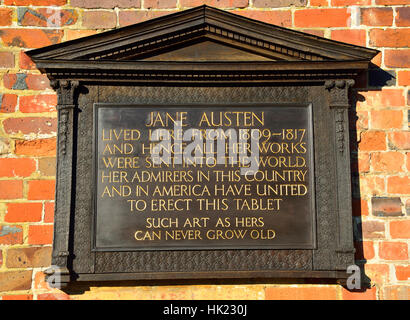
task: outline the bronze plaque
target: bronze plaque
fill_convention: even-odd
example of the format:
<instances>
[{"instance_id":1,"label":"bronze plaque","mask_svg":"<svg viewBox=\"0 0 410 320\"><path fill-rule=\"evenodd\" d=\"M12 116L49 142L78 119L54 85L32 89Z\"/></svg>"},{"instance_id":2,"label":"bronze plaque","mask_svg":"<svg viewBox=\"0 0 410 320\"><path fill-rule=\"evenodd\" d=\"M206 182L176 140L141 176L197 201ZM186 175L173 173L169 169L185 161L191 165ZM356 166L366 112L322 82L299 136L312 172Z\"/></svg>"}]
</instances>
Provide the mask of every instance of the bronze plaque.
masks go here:
<instances>
[{"instance_id":1,"label":"bronze plaque","mask_svg":"<svg viewBox=\"0 0 410 320\"><path fill-rule=\"evenodd\" d=\"M95 251L127 250L236 249L268 248L311 249L315 247L312 110L310 105L182 105L123 105L95 104L95 187L93 243Z\"/></svg>"}]
</instances>

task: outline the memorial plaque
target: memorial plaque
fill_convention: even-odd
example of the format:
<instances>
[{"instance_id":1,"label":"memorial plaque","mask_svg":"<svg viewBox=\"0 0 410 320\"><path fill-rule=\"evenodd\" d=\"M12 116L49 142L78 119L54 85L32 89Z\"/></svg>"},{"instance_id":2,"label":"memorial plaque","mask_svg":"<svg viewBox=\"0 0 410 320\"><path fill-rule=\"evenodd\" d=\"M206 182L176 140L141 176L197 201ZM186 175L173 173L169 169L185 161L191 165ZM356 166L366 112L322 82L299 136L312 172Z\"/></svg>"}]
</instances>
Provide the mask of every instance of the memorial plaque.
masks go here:
<instances>
[{"instance_id":1,"label":"memorial plaque","mask_svg":"<svg viewBox=\"0 0 410 320\"><path fill-rule=\"evenodd\" d=\"M313 151L311 105L229 105L215 106L117 105L95 104L95 212L95 250L117 250L263 248L314 248L314 228ZM161 151L163 160L156 162L152 154L157 148ZM256 165L254 173L250 173L252 165Z\"/></svg>"},{"instance_id":2,"label":"memorial plaque","mask_svg":"<svg viewBox=\"0 0 410 320\"><path fill-rule=\"evenodd\" d=\"M306 282L319 277L321 282L345 281L347 268L354 263L350 144L349 123L351 126L349 90L379 51L335 41L265 23L206 6L201 6L121 28L27 52L42 73L46 73L58 95L57 167L52 268L45 270L53 278L58 271L61 284L80 281L215 279L298 278Z\"/></svg>"}]
</instances>

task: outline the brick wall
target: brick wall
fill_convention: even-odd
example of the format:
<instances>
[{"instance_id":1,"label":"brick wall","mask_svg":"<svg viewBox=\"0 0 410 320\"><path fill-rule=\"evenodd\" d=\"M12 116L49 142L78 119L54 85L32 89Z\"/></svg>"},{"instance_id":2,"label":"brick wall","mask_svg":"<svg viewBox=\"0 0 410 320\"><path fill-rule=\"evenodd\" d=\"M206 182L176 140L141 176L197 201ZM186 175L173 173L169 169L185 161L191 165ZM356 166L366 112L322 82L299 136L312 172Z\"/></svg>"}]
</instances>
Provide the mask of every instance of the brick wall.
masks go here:
<instances>
[{"instance_id":1,"label":"brick wall","mask_svg":"<svg viewBox=\"0 0 410 320\"><path fill-rule=\"evenodd\" d=\"M410 94L410 0L120 0L0 0L0 299L102 299L106 298L143 299L374 299L409 299L410 281L409 251L410 223L410 133L408 125ZM352 293L337 285L305 285L289 286L285 284L166 286L156 287L92 287L83 294L68 295L56 289L50 289L44 281L43 269L50 265L53 224L56 140L56 95L51 89L47 78L38 71L23 51L69 40L128 25L204 3L231 11L248 17L341 41L376 48L382 51L372 62L381 69L373 69L355 85L355 106L351 113L354 226L358 265L364 266L365 273L371 282L371 288L361 293Z\"/></svg>"}]
</instances>

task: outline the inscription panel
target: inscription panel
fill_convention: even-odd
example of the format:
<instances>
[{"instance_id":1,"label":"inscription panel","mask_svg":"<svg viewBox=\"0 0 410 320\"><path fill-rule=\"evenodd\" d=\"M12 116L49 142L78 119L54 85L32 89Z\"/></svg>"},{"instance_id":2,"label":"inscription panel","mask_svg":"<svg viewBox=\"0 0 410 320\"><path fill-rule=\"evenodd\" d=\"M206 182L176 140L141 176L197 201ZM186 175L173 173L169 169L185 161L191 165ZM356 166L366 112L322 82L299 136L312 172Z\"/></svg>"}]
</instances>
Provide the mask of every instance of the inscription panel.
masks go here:
<instances>
[{"instance_id":1,"label":"inscription panel","mask_svg":"<svg viewBox=\"0 0 410 320\"><path fill-rule=\"evenodd\" d=\"M151 105L124 105L94 104L94 171L95 177L93 246L95 251L104 251L204 249L254 249L263 248L310 249L315 248L313 170L313 141L311 105L197 105L187 106Z\"/></svg>"}]
</instances>

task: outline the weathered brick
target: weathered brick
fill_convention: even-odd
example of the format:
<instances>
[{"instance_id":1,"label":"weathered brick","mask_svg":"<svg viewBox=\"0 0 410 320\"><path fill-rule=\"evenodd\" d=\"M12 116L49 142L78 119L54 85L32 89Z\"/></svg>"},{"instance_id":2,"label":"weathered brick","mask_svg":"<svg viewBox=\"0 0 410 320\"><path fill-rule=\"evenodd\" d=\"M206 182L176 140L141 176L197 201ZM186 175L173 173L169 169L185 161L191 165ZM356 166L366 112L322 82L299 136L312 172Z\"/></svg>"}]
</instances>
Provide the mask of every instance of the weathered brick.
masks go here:
<instances>
[{"instance_id":1,"label":"weathered brick","mask_svg":"<svg viewBox=\"0 0 410 320\"><path fill-rule=\"evenodd\" d=\"M19 110L24 113L34 113L47 112L56 111L57 99L57 95L53 94L40 94L42 95L25 96L21 96L19 100Z\"/></svg>"},{"instance_id":2,"label":"weathered brick","mask_svg":"<svg viewBox=\"0 0 410 320\"><path fill-rule=\"evenodd\" d=\"M28 182L28 188L29 186L27 198L30 200L52 200L54 199L55 187L55 180L32 180Z\"/></svg>"},{"instance_id":3,"label":"weathered brick","mask_svg":"<svg viewBox=\"0 0 410 320\"><path fill-rule=\"evenodd\" d=\"M377 47L397 47L395 48L410 47L410 29L371 29L369 34L370 40L370 45Z\"/></svg>"},{"instance_id":4,"label":"weathered brick","mask_svg":"<svg viewBox=\"0 0 410 320\"><path fill-rule=\"evenodd\" d=\"M377 288L373 287L369 289L365 289L364 291L360 290L359 291L349 290L342 287L342 299L345 300L376 300L376 296Z\"/></svg>"},{"instance_id":5,"label":"weathered brick","mask_svg":"<svg viewBox=\"0 0 410 320\"><path fill-rule=\"evenodd\" d=\"M64 293L43 293L37 295L37 300L70 300L70 296Z\"/></svg>"},{"instance_id":6,"label":"weathered brick","mask_svg":"<svg viewBox=\"0 0 410 320\"><path fill-rule=\"evenodd\" d=\"M121 8L140 8L141 6L141 1L139 0L71 0L69 4L73 7L77 7L91 9L101 8L106 9L111 9L116 7Z\"/></svg>"},{"instance_id":7,"label":"weathered brick","mask_svg":"<svg viewBox=\"0 0 410 320\"><path fill-rule=\"evenodd\" d=\"M385 264L372 264L367 262L364 264L364 268L366 276L371 279L371 283L385 283L389 281L389 265Z\"/></svg>"},{"instance_id":8,"label":"weathered brick","mask_svg":"<svg viewBox=\"0 0 410 320\"><path fill-rule=\"evenodd\" d=\"M82 26L86 28L92 29L109 28L113 28L116 26L116 22L117 18L116 13L112 11L85 11L87 12L83 12L82 22Z\"/></svg>"},{"instance_id":9,"label":"weathered brick","mask_svg":"<svg viewBox=\"0 0 410 320\"><path fill-rule=\"evenodd\" d=\"M13 223L18 222L37 222L41 221L43 205L40 203L7 203L7 211L5 217L5 222L9 222Z\"/></svg>"},{"instance_id":10,"label":"weathered brick","mask_svg":"<svg viewBox=\"0 0 410 320\"><path fill-rule=\"evenodd\" d=\"M18 9L18 24L22 26L33 26L48 27L57 28L65 26L72 25L76 23L78 18L78 15L76 11L72 9L66 9L44 8L36 8L22 7Z\"/></svg>"},{"instance_id":11,"label":"weathered brick","mask_svg":"<svg viewBox=\"0 0 410 320\"><path fill-rule=\"evenodd\" d=\"M0 158L0 177L27 177L31 175L36 169L36 163L34 159L22 158Z\"/></svg>"},{"instance_id":12,"label":"weathered brick","mask_svg":"<svg viewBox=\"0 0 410 320\"><path fill-rule=\"evenodd\" d=\"M4 74L3 79L3 84L5 88L17 90L23 90L28 89L27 85L25 79L26 81L27 74L23 73L19 73L15 74L11 73L7 73L9 74Z\"/></svg>"},{"instance_id":13,"label":"weathered brick","mask_svg":"<svg viewBox=\"0 0 410 320\"><path fill-rule=\"evenodd\" d=\"M355 29L349 29L347 30L332 30L331 33L331 39L339 41L356 45L365 46L366 44L366 32L365 30Z\"/></svg>"},{"instance_id":14,"label":"weathered brick","mask_svg":"<svg viewBox=\"0 0 410 320\"><path fill-rule=\"evenodd\" d=\"M97 31L95 30L78 30L66 29L65 32L66 40L72 40L84 37L93 35L97 33Z\"/></svg>"},{"instance_id":15,"label":"weathered brick","mask_svg":"<svg viewBox=\"0 0 410 320\"><path fill-rule=\"evenodd\" d=\"M347 9L343 8L331 8L329 9L306 9L296 10L294 14L294 21L295 27L348 27L350 23L350 14Z\"/></svg>"},{"instance_id":16,"label":"weathered brick","mask_svg":"<svg viewBox=\"0 0 410 320\"><path fill-rule=\"evenodd\" d=\"M34 156L56 156L56 138L51 138L49 139L25 140L17 140L15 143L15 154L19 155Z\"/></svg>"},{"instance_id":17,"label":"weathered brick","mask_svg":"<svg viewBox=\"0 0 410 320\"><path fill-rule=\"evenodd\" d=\"M52 157L50 158L43 158L39 159L39 170L42 176L55 176L56 172L56 158Z\"/></svg>"},{"instance_id":18,"label":"weathered brick","mask_svg":"<svg viewBox=\"0 0 410 320\"><path fill-rule=\"evenodd\" d=\"M380 196L380 195L385 193L385 185L384 178L382 178L378 176L364 176L360 178L360 194L365 194L371 196Z\"/></svg>"},{"instance_id":19,"label":"weathered brick","mask_svg":"<svg viewBox=\"0 0 410 320\"><path fill-rule=\"evenodd\" d=\"M14 294L12 295L5 295L1 296L2 300L33 300L33 295L29 294Z\"/></svg>"},{"instance_id":20,"label":"weathered brick","mask_svg":"<svg viewBox=\"0 0 410 320\"><path fill-rule=\"evenodd\" d=\"M385 132L381 131L365 131L367 132L362 132L361 137L359 144L359 149L362 151L379 151L386 150L386 136Z\"/></svg>"},{"instance_id":21,"label":"weathered brick","mask_svg":"<svg viewBox=\"0 0 410 320\"><path fill-rule=\"evenodd\" d=\"M410 26L410 6L406 6L408 7L400 7L396 9L396 15L395 20L396 26L401 27L406 27Z\"/></svg>"},{"instance_id":22,"label":"weathered brick","mask_svg":"<svg viewBox=\"0 0 410 320\"><path fill-rule=\"evenodd\" d=\"M387 138L388 136L388 144L390 149L397 150L406 150L410 149L410 131L403 131L399 132L389 132Z\"/></svg>"},{"instance_id":23,"label":"weathered brick","mask_svg":"<svg viewBox=\"0 0 410 320\"><path fill-rule=\"evenodd\" d=\"M384 52L384 62L386 66L386 67L397 68L409 68L410 66L410 49L392 50L386 49Z\"/></svg>"},{"instance_id":24,"label":"weathered brick","mask_svg":"<svg viewBox=\"0 0 410 320\"><path fill-rule=\"evenodd\" d=\"M199 6L204 4L220 8L243 8L248 6L248 0L195 0L180 0L180 6L186 8ZM278 0L279 3L282 0ZM295 1L299 1L301 0L297 0Z\"/></svg>"},{"instance_id":25,"label":"weathered brick","mask_svg":"<svg viewBox=\"0 0 410 320\"><path fill-rule=\"evenodd\" d=\"M28 243L31 245L41 245L52 244L53 238L53 226L51 225L31 225L29 226L28 235Z\"/></svg>"},{"instance_id":26,"label":"weathered brick","mask_svg":"<svg viewBox=\"0 0 410 320\"><path fill-rule=\"evenodd\" d=\"M12 47L33 48L38 48L49 45L55 44L61 42L63 34L63 30L45 29L20 29L9 28L0 30L0 37L3 41L3 45Z\"/></svg>"},{"instance_id":27,"label":"weathered brick","mask_svg":"<svg viewBox=\"0 0 410 320\"><path fill-rule=\"evenodd\" d=\"M257 20L276 25L284 27L291 27L292 23L292 16L291 11L283 10L262 11L252 10L241 10L239 11L233 11L233 13L244 16L248 18Z\"/></svg>"},{"instance_id":28,"label":"weathered brick","mask_svg":"<svg viewBox=\"0 0 410 320\"><path fill-rule=\"evenodd\" d=\"M49 134L57 132L57 119L48 117L25 117L23 118L8 118L3 121L3 125L4 129L7 134L16 134L20 133L25 134Z\"/></svg>"},{"instance_id":29,"label":"weathered brick","mask_svg":"<svg viewBox=\"0 0 410 320\"><path fill-rule=\"evenodd\" d=\"M121 27L141 22L162 16L165 15L173 13L169 11L158 11L144 10L142 11L120 11L118 16L119 22L119 24Z\"/></svg>"},{"instance_id":30,"label":"weathered brick","mask_svg":"<svg viewBox=\"0 0 410 320\"><path fill-rule=\"evenodd\" d=\"M0 180L0 199L18 199L23 197L23 181L21 180Z\"/></svg>"},{"instance_id":31,"label":"weathered brick","mask_svg":"<svg viewBox=\"0 0 410 320\"><path fill-rule=\"evenodd\" d=\"M310 2L310 6L314 7L319 6L324 6L324 7L328 6L328 1L326 0L311 0Z\"/></svg>"},{"instance_id":32,"label":"weathered brick","mask_svg":"<svg viewBox=\"0 0 410 320\"><path fill-rule=\"evenodd\" d=\"M0 269L2 267L3 263L3 256L1 248L0 250Z\"/></svg>"},{"instance_id":33,"label":"weathered brick","mask_svg":"<svg viewBox=\"0 0 410 320\"><path fill-rule=\"evenodd\" d=\"M378 221L363 221L362 224L362 229L363 239L378 239L385 238L385 226L384 222Z\"/></svg>"},{"instance_id":34,"label":"weathered brick","mask_svg":"<svg viewBox=\"0 0 410 320\"><path fill-rule=\"evenodd\" d=\"M382 90L363 92L359 93L364 97L364 101L358 101L356 105L360 108L366 108L370 107L379 108L402 106L406 105L405 104L405 100L404 93L402 89L388 88L383 88Z\"/></svg>"},{"instance_id":35,"label":"weathered brick","mask_svg":"<svg viewBox=\"0 0 410 320\"><path fill-rule=\"evenodd\" d=\"M285 287L279 286L277 287L267 287L265 290L265 296L266 300L333 300L337 299L337 286L325 286L305 287L301 286L295 287Z\"/></svg>"},{"instance_id":36,"label":"weathered brick","mask_svg":"<svg viewBox=\"0 0 410 320\"><path fill-rule=\"evenodd\" d=\"M15 112L17 105L18 98L17 95L13 94L0 94L0 112L3 113L10 113Z\"/></svg>"},{"instance_id":37,"label":"weathered brick","mask_svg":"<svg viewBox=\"0 0 410 320\"><path fill-rule=\"evenodd\" d=\"M383 294L382 299L385 300L409 300L410 298L410 287L407 285L395 285L391 286L385 286L383 289Z\"/></svg>"},{"instance_id":38,"label":"weathered brick","mask_svg":"<svg viewBox=\"0 0 410 320\"><path fill-rule=\"evenodd\" d=\"M295 6L299 7L306 6L307 2L307 0L254 0L253 3L254 7L263 8L269 8L284 7Z\"/></svg>"},{"instance_id":39,"label":"weathered brick","mask_svg":"<svg viewBox=\"0 0 410 320\"><path fill-rule=\"evenodd\" d=\"M378 5L403 5L410 4L410 0L375 0L375 4Z\"/></svg>"},{"instance_id":40,"label":"weathered brick","mask_svg":"<svg viewBox=\"0 0 410 320\"><path fill-rule=\"evenodd\" d=\"M22 51L21 50L19 57L19 67L22 69L31 70L36 69L36 67L34 63L29 56Z\"/></svg>"},{"instance_id":41,"label":"weathered brick","mask_svg":"<svg viewBox=\"0 0 410 320\"><path fill-rule=\"evenodd\" d=\"M16 271L0 272L0 292L12 291L19 290L27 290L31 289L32 275L32 270L28 271Z\"/></svg>"},{"instance_id":42,"label":"weathered brick","mask_svg":"<svg viewBox=\"0 0 410 320\"><path fill-rule=\"evenodd\" d=\"M0 137L0 155L4 155L9 153L10 151L10 140L6 138L2 137Z\"/></svg>"},{"instance_id":43,"label":"weathered brick","mask_svg":"<svg viewBox=\"0 0 410 320\"><path fill-rule=\"evenodd\" d=\"M393 9L391 8L361 8L361 24L363 25L374 26L392 26L393 20Z\"/></svg>"},{"instance_id":44,"label":"weathered brick","mask_svg":"<svg viewBox=\"0 0 410 320\"><path fill-rule=\"evenodd\" d=\"M45 267L50 265L51 261L51 257L52 247L30 247L28 248L19 248L11 249L7 250L7 259L6 264L7 268L26 268Z\"/></svg>"},{"instance_id":45,"label":"weathered brick","mask_svg":"<svg viewBox=\"0 0 410 320\"><path fill-rule=\"evenodd\" d=\"M45 223L49 223L54 222L54 202L45 202L44 205L44 221Z\"/></svg>"},{"instance_id":46,"label":"weathered brick","mask_svg":"<svg viewBox=\"0 0 410 320\"><path fill-rule=\"evenodd\" d=\"M372 154L371 159L371 163L373 172L383 172L390 173L401 172L404 162L404 155L398 152L393 151L389 152L376 152Z\"/></svg>"},{"instance_id":47,"label":"weathered brick","mask_svg":"<svg viewBox=\"0 0 410 320\"><path fill-rule=\"evenodd\" d=\"M403 266L397 265L395 267L395 272L397 280L401 281L405 281L409 280L410 276L410 265Z\"/></svg>"},{"instance_id":48,"label":"weathered brick","mask_svg":"<svg viewBox=\"0 0 410 320\"><path fill-rule=\"evenodd\" d=\"M410 71L405 70L401 70L399 71L398 72L398 85L401 86L410 86Z\"/></svg>"},{"instance_id":49,"label":"weathered brick","mask_svg":"<svg viewBox=\"0 0 410 320\"><path fill-rule=\"evenodd\" d=\"M30 5L39 6L61 6L67 4L67 0L4 0L4 4L6 5L19 6L26 6Z\"/></svg>"},{"instance_id":50,"label":"weathered brick","mask_svg":"<svg viewBox=\"0 0 410 320\"><path fill-rule=\"evenodd\" d=\"M0 245L4 245L21 244L23 243L23 231L21 226L9 225L2 225L4 226L0 226Z\"/></svg>"},{"instance_id":51,"label":"weathered brick","mask_svg":"<svg viewBox=\"0 0 410 320\"><path fill-rule=\"evenodd\" d=\"M402 176L404 177L396 176L392 176L387 178L387 192L393 194L401 194L405 195L406 194L410 194L410 177L408 176Z\"/></svg>"},{"instance_id":52,"label":"weathered brick","mask_svg":"<svg viewBox=\"0 0 410 320\"><path fill-rule=\"evenodd\" d=\"M410 238L410 220L398 220L396 221L391 221L390 224L390 232L391 238L395 238L406 239Z\"/></svg>"},{"instance_id":53,"label":"weathered brick","mask_svg":"<svg viewBox=\"0 0 410 320\"><path fill-rule=\"evenodd\" d=\"M384 241L386 242L380 242L379 245L379 255L380 259L393 261L396 260L407 260L408 258L408 250L407 243L401 242L390 242Z\"/></svg>"},{"instance_id":54,"label":"weathered brick","mask_svg":"<svg viewBox=\"0 0 410 320\"><path fill-rule=\"evenodd\" d=\"M40 90L51 89L49 80L46 75L28 74L25 80L27 85L28 89L33 90Z\"/></svg>"},{"instance_id":55,"label":"weathered brick","mask_svg":"<svg viewBox=\"0 0 410 320\"><path fill-rule=\"evenodd\" d=\"M355 242L355 250L356 248L355 256L355 260L370 260L374 258L375 256L374 243L371 241L364 241L362 242Z\"/></svg>"},{"instance_id":56,"label":"weathered brick","mask_svg":"<svg viewBox=\"0 0 410 320\"><path fill-rule=\"evenodd\" d=\"M360 5L369 5L371 4L371 0L331 0L331 5L334 6L343 6Z\"/></svg>"},{"instance_id":57,"label":"weathered brick","mask_svg":"<svg viewBox=\"0 0 410 320\"><path fill-rule=\"evenodd\" d=\"M5 68L9 69L14 68L15 64L14 58L14 54L11 52L0 52L0 68Z\"/></svg>"},{"instance_id":58,"label":"weathered brick","mask_svg":"<svg viewBox=\"0 0 410 320\"><path fill-rule=\"evenodd\" d=\"M12 18L13 10L10 8L0 8L0 26L8 26L12 24Z\"/></svg>"},{"instance_id":59,"label":"weathered brick","mask_svg":"<svg viewBox=\"0 0 410 320\"><path fill-rule=\"evenodd\" d=\"M167 9L176 8L177 4L177 0L144 0L144 8L147 9Z\"/></svg>"},{"instance_id":60,"label":"weathered brick","mask_svg":"<svg viewBox=\"0 0 410 320\"><path fill-rule=\"evenodd\" d=\"M392 216L399 216L403 215L402 212L401 208L402 204L400 198L398 197L373 197L372 200L372 214L375 216L387 217Z\"/></svg>"}]
</instances>

